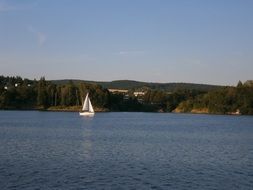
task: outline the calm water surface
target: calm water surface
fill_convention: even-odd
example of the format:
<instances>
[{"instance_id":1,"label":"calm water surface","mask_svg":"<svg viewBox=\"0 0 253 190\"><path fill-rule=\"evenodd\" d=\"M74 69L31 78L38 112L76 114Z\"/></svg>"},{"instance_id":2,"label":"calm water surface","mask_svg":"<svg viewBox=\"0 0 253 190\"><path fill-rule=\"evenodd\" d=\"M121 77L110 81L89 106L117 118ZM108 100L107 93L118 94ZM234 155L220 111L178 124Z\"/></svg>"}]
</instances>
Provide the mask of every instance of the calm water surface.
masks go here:
<instances>
[{"instance_id":1,"label":"calm water surface","mask_svg":"<svg viewBox=\"0 0 253 190\"><path fill-rule=\"evenodd\" d=\"M234 189L253 190L253 116L230 116L208 115L174 114L142 113L97 113L94 118L84 118L75 113L42 112L32 111L0 111L0 189L85 189L202 189Z\"/></svg>"}]
</instances>

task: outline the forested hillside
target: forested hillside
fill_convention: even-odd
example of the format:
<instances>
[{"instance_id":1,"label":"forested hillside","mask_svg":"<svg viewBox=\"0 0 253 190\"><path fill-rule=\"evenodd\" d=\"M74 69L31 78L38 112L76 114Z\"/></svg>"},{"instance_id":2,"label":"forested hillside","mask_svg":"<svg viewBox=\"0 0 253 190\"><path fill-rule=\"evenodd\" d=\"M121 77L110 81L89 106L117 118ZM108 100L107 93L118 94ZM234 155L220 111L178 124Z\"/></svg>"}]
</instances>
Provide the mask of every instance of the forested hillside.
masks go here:
<instances>
[{"instance_id":1,"label":"forested hillside","mask_svg":"<svg viewBox=\"0 0 253 190\"><path fill-rule=\"evenodd\" d=\"M82 82L90 84L95 84L100 85L104 88L121 89L141 89L160 90L164 91L173 92L179 90L198 90L207 91L220 88L223 86L211 85L204 84L184 83L156 83L142 82L130 80L118 80L109 82L93 81L76 80L72 80L74 84L75 83L79 83ZM53 80L52 82L55 84L67 84L69 80Z\"/></svg>"},{"instance_id":2,"label":"forested hillside","mask_svg":"<svg viewBox=\"0 0 253 190\"><path fill-rule=\"evenodd\" d=\"M193 98L188 99L180 103L177 109L177 111L182 112L200 112L202 111L207 113L224 114L248 114L252 115L253 113L253 84L247 84L249 83L242 84L240 81L237 86L238 87L225 87L221 89L217 90L211 91L207 93L199 95Z\"/></svg>"},{"instance_id":3,"label":"forested hillside","mask_svg":"<svg viewBox=\"0 0 253 190\"><path fill-rule=\"evenodd\" d=\"M244 84L240 82L237 87L217 87L213 89L200 88L194 89L198 86L195 84L193 89L183 85L176 84L177 87L173 87L173 90L166 90L168 87L162 88L161 84L157 87L144 88L143 85L139 88L143 90L143 95L135 95L134 93L136 88L129 89L128 93L112 93L108 91L108 89L96 83L70 80L62 82L48 81L43 77L39 80L22 79L21 77L8 77L0 76L0 109L30 109L53 110L70 110L77 111L81 109L82 101L88 91L91 99L96 111L131 111L178 112L209 113L226 114L238 112L242 114L253 114L253 87L252 83L248 82ZM135 84L132 80L132 85ZM139 84L143 83L135 82Z\"/></svg>"},{"instance_id":4,"label":"forested hillside","mask_svg":"<svg viewBox=\"0 0 253 190\"><path fill-rule=\"evenodd\" d=\"M45 109L52 106L60 106L64 107L69 106L81 106L83 98L87 94L85 93L90 92L94 103L94 106L99 107L106 107L109 102L109 93L107 89L103 89L102 86L83 83L74 84L71 80L67 84L59 85L55 84L49 81L47 81L42 77L39 81L33 80L23 79L20 77L5 77L1 76L0 79L0 108L5 109Z\"/></svg>"}]
</instances>

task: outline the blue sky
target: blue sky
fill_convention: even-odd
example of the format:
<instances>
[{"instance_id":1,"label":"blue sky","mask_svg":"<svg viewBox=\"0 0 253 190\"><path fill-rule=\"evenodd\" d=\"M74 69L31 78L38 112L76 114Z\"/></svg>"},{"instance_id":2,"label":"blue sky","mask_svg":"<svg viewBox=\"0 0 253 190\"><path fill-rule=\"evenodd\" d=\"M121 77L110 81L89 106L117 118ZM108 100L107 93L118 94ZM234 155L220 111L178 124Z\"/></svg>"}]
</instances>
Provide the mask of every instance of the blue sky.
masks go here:
<instances>
[{"instance_id":1,"label":"blue sky","mask_svg":"<svg viewBox=\"0 0 253 190\"><path fill-rule=\"evenodd\" d=\"M245 81L253 78L253 0L105 0L21 0L0 0L0 75L17 75L32 79L44 76L48 79L78 79L102 81L108 81L122 79L128 79L153 82L185 82L230 85L236 85L239 80Z\"/></svg>"}]
</instances>

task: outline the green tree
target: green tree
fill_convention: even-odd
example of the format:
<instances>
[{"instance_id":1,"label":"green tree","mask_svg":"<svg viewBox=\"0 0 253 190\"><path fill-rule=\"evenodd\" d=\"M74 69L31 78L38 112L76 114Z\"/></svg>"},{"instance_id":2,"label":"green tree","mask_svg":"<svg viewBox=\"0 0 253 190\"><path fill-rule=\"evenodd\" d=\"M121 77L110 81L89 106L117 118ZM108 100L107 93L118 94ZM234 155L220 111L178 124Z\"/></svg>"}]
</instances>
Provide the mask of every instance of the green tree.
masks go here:
<instances>
[{"instance_id":1,"label":"green tree","mask_svg":"<svg viewBox=\"0 0 253 190\"><path fill-rule=\"evenodd\" d=\"M47 95L46 86L47 85L45 79L45 77L41 77L38 83L37 88L37 104L38 106L42 106L44 108L48 106L47 97L48 99Z\"/></svg>"}]
</instances>

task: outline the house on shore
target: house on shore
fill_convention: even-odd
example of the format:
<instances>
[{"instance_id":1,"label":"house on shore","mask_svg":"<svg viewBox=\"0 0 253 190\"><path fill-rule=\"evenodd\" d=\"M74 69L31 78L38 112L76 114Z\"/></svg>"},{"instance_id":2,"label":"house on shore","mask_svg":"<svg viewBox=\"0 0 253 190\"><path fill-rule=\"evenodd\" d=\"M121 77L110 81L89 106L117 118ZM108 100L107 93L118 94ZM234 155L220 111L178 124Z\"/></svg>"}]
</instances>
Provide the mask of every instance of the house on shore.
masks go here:
<instances>
[{"instance_id":1,"label":"house on shore","mask_svg":"<svg viewBox=\"0 0 253 190\"><path fill-rule=\"evenodd\" d=\"M114 94L118 93L123 94L127 94L128 92L128 90L122 89L108 89L108 91Z\"/></svg>"}]
</instances>

